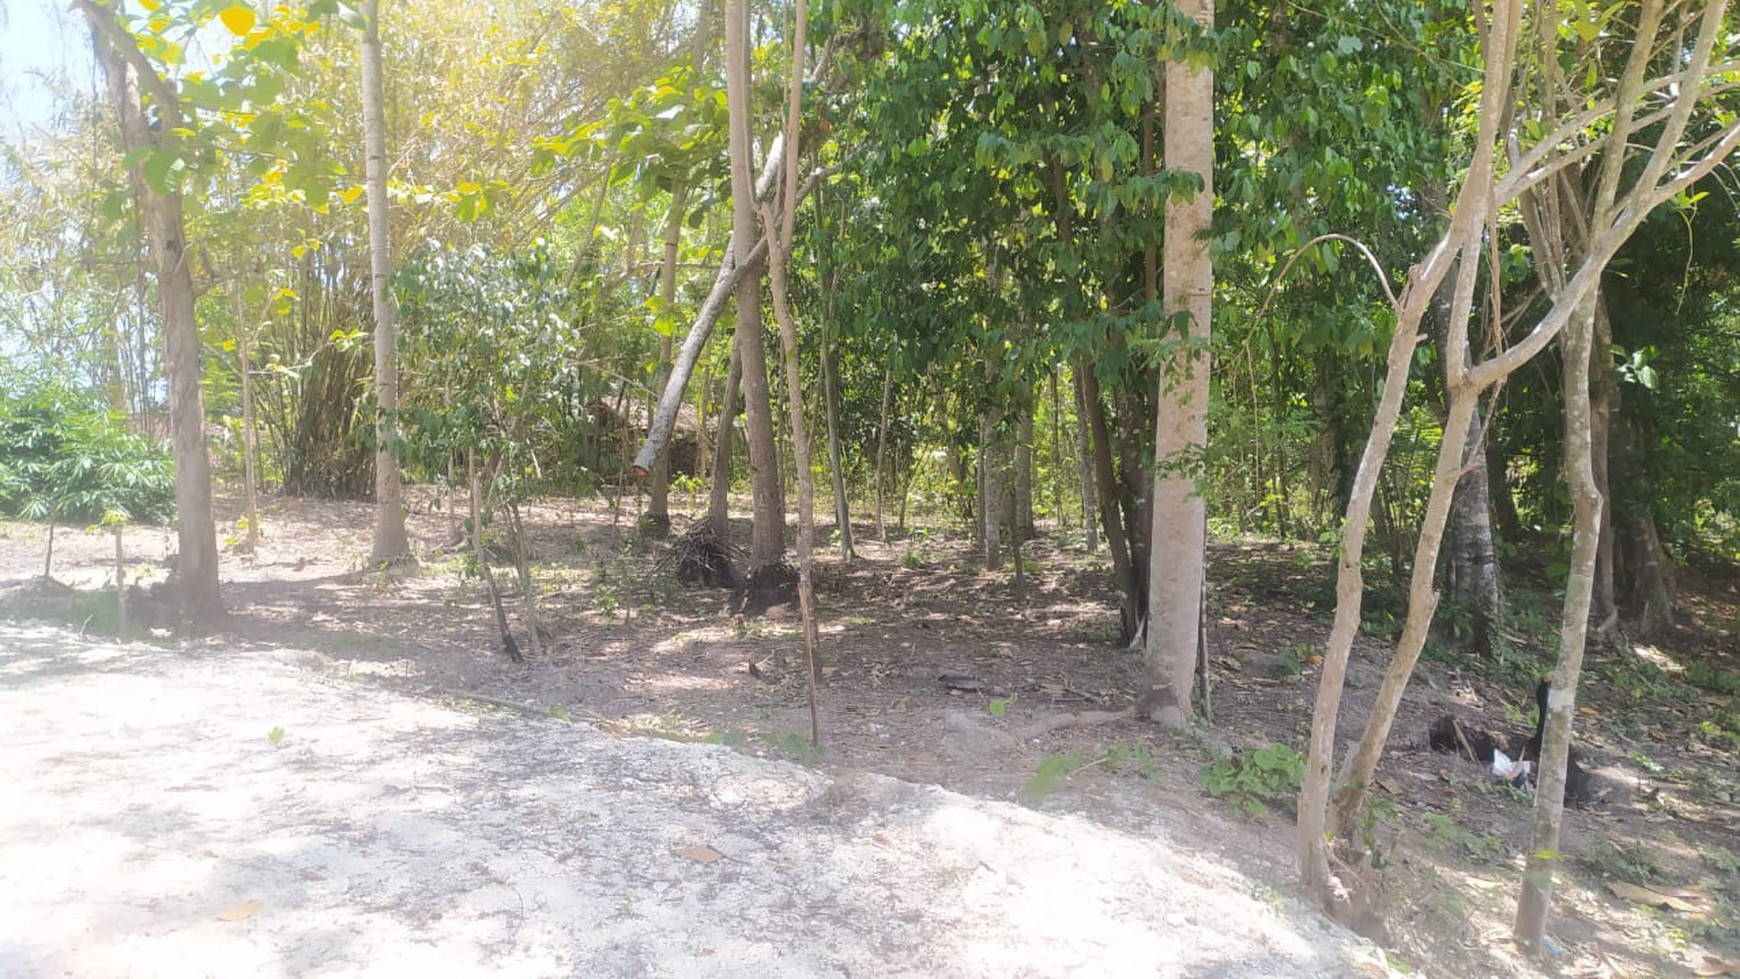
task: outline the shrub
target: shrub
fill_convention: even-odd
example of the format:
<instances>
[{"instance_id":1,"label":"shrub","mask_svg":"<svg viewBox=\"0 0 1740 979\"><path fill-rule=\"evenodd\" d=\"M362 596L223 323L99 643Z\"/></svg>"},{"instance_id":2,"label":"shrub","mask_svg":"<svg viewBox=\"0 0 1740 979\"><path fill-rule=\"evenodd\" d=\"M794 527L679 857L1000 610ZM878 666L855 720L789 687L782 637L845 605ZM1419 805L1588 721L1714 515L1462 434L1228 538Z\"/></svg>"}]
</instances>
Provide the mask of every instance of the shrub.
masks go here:
<instances>
[{"instance_id":1,"label":"shrub","mask_svg":"<svg viewBox=\"0 0 1740 979\"><path fill-rule=\"evenodd\" d=\"M174 517L173 464L164 446L127 430L123 419L98 407L94 400L61 383L0 384L0 513L15 517L97 523L107 517L149 523L166 523Z\"/></svg>"}]
</instances>

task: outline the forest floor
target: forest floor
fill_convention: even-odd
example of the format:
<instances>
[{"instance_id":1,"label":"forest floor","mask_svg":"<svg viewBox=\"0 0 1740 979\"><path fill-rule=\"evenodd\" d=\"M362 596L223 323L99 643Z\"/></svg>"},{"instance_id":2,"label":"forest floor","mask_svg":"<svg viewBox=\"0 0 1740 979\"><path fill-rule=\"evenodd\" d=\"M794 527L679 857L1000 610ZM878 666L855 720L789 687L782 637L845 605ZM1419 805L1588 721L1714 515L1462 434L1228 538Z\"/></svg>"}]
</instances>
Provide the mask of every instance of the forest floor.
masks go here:
<instances>
[{"instance_id":1,"label":"forest floor","mask_svg":"<svg viewBox=\"0 0 1740 979\"><path fill-rule=\"evenodd\" d=\"M1276 743L1302 749L1332 602L1332 575L1323 549L1264 541L1219 541L1212 546L1209 615L1214 721L1181 734L1130 721L1049 727L1068 714L1124 708L1142 679L1138 655L1117 645L1106 558L1050 535L1027 544L1020 596L1010 571L983 572L959 537L919 527L882 543L860 526L857 559L847 567L833 547L819 554L822 751L810 747L799 619L787 608L749 619L734 615L729 592L686 589L657 569L662 545L636 536L630 511L592 502L544 501L524 509L546 643L523 667L506 661L481 582L465 576L464 549L452 547L450 518L422 495L409 525L421 561L414 570L368 567L371 506L286 499L270 501L257 554L224 556L224 594L235 618L223 642L316 651L318 671L457 706L586 721L611 734L707 742L800 764L832 778L884 775L1092 822L1128 836L1172 841L1249 879L1271 901L1292 906L1294 829L1282 780L1252 776L1230 795L1210 797L1205 769ZM1446 976L1740 975L1740 572L1701 565L1682 572L1682 626L1668 639L1621 649L1594 646L1579 704L1577 744L1600 781L1602 798L1567 814L1550 933L1559 954L1544 965L1521 958L1508 938L1532 816L1527 794L1495 781L1477 764L1425 750L1426 725L1449 711L1489 731L1525 733L1533 722L1533 677L1551 668L1552 603L1514 586L1517 624L1505 655L1483 660L1434 641L1416 674L1391 737L1369 835L1383 864L1366 882L1378 905L1362 929L1380 940L1395 970ZM12 592L6 614L55 612L94 633L113 622L112 600L93 593L112 579L113 540L62 529L56 540L53 577L75 591L61 594L23 583L42 571L43 528L0 525L0 591ZM1357 737L1379 684L1401 608L1382 591L1369 600L1343 707L1338 753ZM161 581L170 532L137 528L126 537L134 574ZM512 595L507 610L522 645L528 638Z\"/></svg>"}]
</instances>

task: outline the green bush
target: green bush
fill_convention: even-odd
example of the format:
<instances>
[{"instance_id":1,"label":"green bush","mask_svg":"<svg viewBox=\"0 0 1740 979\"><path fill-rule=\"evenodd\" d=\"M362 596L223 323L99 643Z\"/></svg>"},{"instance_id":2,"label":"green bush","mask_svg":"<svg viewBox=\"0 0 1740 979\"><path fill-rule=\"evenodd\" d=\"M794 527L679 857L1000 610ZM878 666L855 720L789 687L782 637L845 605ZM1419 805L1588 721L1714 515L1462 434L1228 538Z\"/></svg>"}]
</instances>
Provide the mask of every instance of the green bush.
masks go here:
<instances>
[{"instance_id":1,"label":"green bush","mask_svg":"<svg viewBox=\"0 0 1740 979\"><path fill-rule=\"evenodd\" d=\"M168 523L174 516L173 464L164 446L127 430L123 419L100 408L94 400L61 383L0 383L0 514L28 519L96 523L107 517L146 523Z\"/></svg>"},{"instance_id":2,"label":"green bush","mask_svg":"<svg viewBox=\"0 0 1740 979\"><path fill-rule=\"evenodd\" d=\"M1263 815L1270 804L1289 808L1293 806L1305 771L1305 757L1289 746L1276 743L1263 747L1243 750L1205 766L1200 773L1202 784L1211 797L1228 799L1250 815Z\"/></svg>"}]
</instances>

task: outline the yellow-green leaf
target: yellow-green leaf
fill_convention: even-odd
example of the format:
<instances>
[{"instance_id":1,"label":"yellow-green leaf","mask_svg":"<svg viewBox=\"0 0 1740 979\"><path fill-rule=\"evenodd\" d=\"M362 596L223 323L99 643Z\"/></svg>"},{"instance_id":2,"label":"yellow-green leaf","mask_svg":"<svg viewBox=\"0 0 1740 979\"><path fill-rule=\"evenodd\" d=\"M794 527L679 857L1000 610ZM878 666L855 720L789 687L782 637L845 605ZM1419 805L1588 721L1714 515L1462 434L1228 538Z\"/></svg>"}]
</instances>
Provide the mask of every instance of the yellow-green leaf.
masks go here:
<instances>
[{"instance_id":1,"label":"yellow-green leaf","mask_svg":"<svg viewBox=\"0 0 1740 979\"><path fill-rule=\"evenodd\" d=\"M218 17L230 31L238 37L247 35L256 22L255 14L250 7L243 5L235 5L221 12Z\"/></svg>"}]
</instances>

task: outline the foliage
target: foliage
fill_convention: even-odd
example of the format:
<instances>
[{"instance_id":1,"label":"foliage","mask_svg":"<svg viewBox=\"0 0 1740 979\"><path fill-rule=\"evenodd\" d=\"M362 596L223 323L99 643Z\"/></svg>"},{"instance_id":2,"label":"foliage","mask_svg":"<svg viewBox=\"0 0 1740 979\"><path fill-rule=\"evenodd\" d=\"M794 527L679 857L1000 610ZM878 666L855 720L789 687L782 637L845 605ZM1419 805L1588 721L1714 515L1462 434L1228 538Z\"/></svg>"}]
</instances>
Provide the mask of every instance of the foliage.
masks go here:
<instances>
[{"instance_id":1,"label":"foliage","mask_svg":"<svg viewBox=\"0 0 1740 979\"><path fill-rule=\"evenodd\" d=\"M100 409L91 398L51 380L28 384L10 383L0 385L0 512L30 519L68 520L90 523L119 520L164 524L173 518L175 510L173 469L166 447L129 431L120 416Z\"/></svg>"},{"instance_id":2,"label":"foliage","mask_svg":"<svg viewBox=\"0 0 1740 979\"><path fill-rule=\"evenodd\" d=\"M1212 762L1202 768L1199 775L1203 787L1213 797L1227 799L1249 815L1265 814L1270 805L1293 806L1305 771L1305 757L1287 744L1274 743L1263 747L1241 750Z\"/></svg>"},{"instance_id":3,"label":"foliage","mask_svg":"<svg viewBox=\"0 0 1740 979\"><path fill-rule=\"evenodd\" d=\"M1022 789L1021 796L1027 802L1034 803L1056 791L1068 777L1081 769L1084 764L1078 755L1066 753L1049 753L1041 759L1033 776Z\"/></svg>"}]
</instances>

